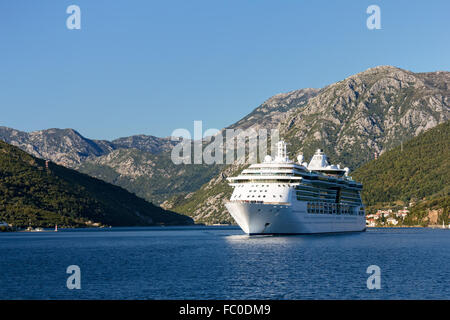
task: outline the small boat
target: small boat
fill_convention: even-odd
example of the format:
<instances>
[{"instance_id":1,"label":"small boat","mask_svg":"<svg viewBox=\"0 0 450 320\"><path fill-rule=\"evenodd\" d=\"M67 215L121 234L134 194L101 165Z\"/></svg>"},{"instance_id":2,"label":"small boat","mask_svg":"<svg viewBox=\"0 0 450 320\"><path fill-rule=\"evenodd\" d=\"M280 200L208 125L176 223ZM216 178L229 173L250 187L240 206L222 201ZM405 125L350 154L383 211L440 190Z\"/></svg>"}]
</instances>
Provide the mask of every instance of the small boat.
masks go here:
<instances>
[{"instance_id":1,"label":"small boat","mask_svg":"<svg viewBox=\"0 0 450 320\"><path fill-rule=\"evenodd\" d=\"M36 232L40 232L44 231L44 229L40 227L38 227L30 231Z\"/></svg>"}]
</instances>

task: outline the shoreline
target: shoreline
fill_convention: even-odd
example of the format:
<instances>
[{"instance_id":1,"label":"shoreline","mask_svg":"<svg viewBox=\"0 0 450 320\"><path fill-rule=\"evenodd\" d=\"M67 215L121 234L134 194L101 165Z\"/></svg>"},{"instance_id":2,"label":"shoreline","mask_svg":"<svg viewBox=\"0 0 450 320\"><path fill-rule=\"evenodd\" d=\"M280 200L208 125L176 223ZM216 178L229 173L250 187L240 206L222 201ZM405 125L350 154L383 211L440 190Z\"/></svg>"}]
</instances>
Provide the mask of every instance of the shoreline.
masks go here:
<instances>
[{"instance_id":1,"label":"shoreline","mask_svg":"<svg viewBox=\"0 0 450 320\"><path fill-rule=\"evenodd\" d=\"M173 228L177 229L182 228L186 228L190 229L190 227L197 228L195 227L206 228L228 228L232 227L239 228L239 226L230 224L226 225L214 225L194 224L195 225L159 226L129 226L101 227L83 227L61 228L57 231L51 228L45 228L42 230L27 230L23 229L15 230L4 230L0 231L0 233L49 233L73 231L107 231L112 230L116 231L127 228L134 229L156 229L167 230ZM381 226L371 227L367 226L366 230L370 229L385 228L396 229L419 228L439 229L446 230L450 230L448 227L444 228L434 225L430 226L413 225L415 226Z\"/></svg>"}]
</instances>

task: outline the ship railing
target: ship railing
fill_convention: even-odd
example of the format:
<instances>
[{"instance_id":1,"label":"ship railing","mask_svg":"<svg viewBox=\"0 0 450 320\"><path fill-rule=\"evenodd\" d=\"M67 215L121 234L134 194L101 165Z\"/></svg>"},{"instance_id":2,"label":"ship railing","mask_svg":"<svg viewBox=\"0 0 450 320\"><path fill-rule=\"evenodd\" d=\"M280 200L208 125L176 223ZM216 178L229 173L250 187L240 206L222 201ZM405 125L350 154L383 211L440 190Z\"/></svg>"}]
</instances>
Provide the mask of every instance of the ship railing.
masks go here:
<instances>
[{"instance_id":1,"label":"ship railing","mask_svg":"<svg viewBox=\"0 0 450 320\"><path fill-rule=\"evenodd\" d=\"M243 203L260 204L277 205L290 205L290 203L288 202L268 202L257 200L232 200L231 202Z\"/></svg>"}]
</instances>

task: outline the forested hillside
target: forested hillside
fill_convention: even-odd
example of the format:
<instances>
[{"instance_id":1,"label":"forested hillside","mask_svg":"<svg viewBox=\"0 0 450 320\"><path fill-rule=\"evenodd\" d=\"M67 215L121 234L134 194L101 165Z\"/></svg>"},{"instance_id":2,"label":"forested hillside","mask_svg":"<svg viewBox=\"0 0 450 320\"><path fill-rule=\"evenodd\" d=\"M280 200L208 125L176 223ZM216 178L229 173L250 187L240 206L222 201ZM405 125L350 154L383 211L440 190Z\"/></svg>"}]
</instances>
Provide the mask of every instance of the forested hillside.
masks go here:
<instances>
[{"instance_id":1,"label":"forested hillside","mask_svg":"<svg viewBox=\"0 0 450 320\"><path fill-rule=\"evenodd\" d=\"M450 211L450 120L426 132L396 148L381 155L379 159L369 162L352 173L354 179L363 183L364 189L362 194L364 203L370 207L381 208L401 202L405 205L412 204L411 213L405 220L404 224L429 224L428 216L433 210L438 216L437 222L448 224Z\"/></svg>"},{"instance_id":2,"label":"forested hillside","mask_svg":"<svg viewBox=\"0 0 450 320\"><path fill-rule=\"evenodd\" d=\"M57 225L70 227L79 226L90 226L96 224L118 226L176 224L191 224L193 220L185 216L164 210L136 196L121 188L50 162L47 170L45 161L34 157L15 147L0 140L0 221L5 221L18 227L33 226L47 227Z\"/></svg>"}]
</instances>

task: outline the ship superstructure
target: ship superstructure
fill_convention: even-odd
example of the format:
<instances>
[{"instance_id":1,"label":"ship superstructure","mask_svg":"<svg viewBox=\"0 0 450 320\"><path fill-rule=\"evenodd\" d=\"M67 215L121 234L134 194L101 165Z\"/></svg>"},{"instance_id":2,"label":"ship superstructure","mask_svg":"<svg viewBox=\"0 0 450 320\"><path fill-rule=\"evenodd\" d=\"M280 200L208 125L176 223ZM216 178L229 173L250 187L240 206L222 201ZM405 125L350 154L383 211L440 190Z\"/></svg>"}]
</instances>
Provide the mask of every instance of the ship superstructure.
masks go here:
<instances>
[{"instance_id":1,"label":"ship superstructure","mask_svg":"<svg viewBox=\"0 0 450 320\"><path fill-rule=\"evenodd\" d=\"M296 162L289 159L286 150L286 144L281 140L277 145L278 151L276 157L266 156L264 162L251 165L237 176L228 178L229 184L234 187L234 191L226 207L235 220L244 231L249 234L292 234L338 232L365 231L365 213L360 194L363 185L355 181L350 177L348 168L342 168L338 165L331 165L327 157L321 149L317 150L309 163L303 162L303 156L299 155Z\"/></svg>"}]
</instances>

